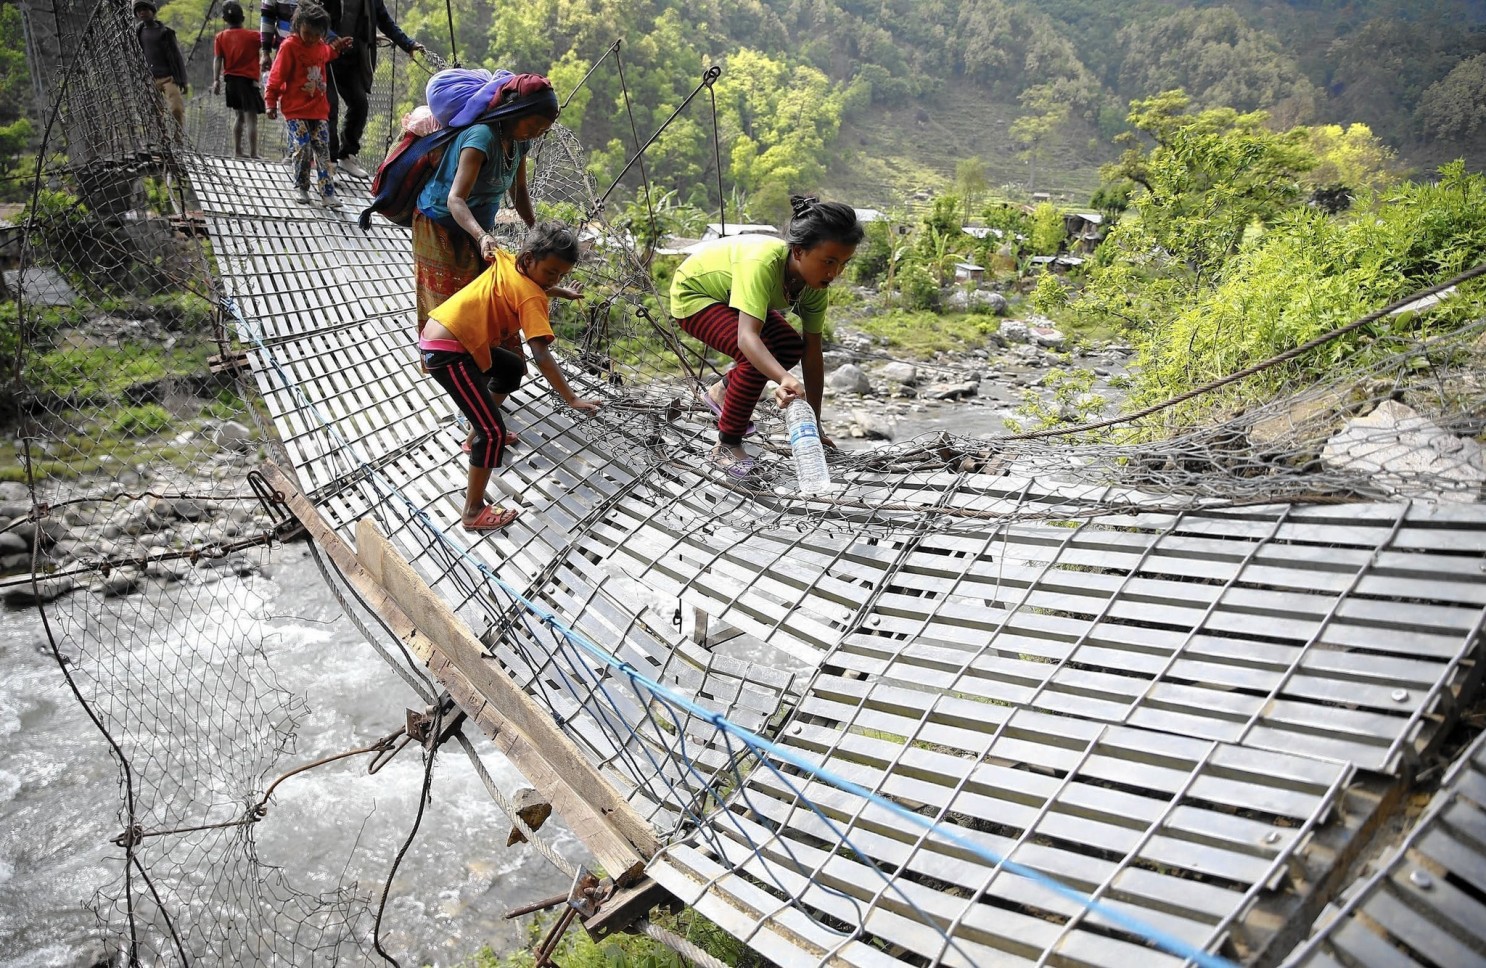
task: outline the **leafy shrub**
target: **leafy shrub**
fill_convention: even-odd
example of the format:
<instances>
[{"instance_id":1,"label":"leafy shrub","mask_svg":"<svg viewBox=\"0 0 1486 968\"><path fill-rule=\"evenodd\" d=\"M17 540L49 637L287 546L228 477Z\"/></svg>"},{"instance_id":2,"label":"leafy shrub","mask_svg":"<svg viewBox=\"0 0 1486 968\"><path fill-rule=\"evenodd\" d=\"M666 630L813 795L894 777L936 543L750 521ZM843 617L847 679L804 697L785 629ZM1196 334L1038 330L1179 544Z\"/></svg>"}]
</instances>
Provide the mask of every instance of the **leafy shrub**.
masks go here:
<instances>
[{"instance_id":1,"label":"leafy shrub","mask_svg":"<svg viewBox=\"0 0 1486 968\"><path fill-rule=\"evenodd\" d=\"M174 422L171 414L162 407L154 403L145 405L125 407L119 410L112 419L108 428L109 432L117 436L140 437L150 436L166 430Z\"/></svg>"}]
</instances>

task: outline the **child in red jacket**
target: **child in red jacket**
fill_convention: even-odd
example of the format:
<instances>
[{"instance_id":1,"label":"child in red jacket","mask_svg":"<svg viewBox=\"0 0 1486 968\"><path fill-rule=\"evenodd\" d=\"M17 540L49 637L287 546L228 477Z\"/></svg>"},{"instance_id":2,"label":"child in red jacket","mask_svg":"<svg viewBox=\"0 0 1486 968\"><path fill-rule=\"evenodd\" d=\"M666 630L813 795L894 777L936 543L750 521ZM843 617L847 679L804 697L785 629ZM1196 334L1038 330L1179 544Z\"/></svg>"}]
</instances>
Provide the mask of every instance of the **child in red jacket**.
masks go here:
<instances>
[{"instance_id":1,"label":"child in red jacket","mask_svg":"<svg viewBox=\"0 0 1486 968\"><path fill-rule=\"evenodd\" d=\"M296 9L291 25L291 36L280 45L265 92L269 118L277 118L282 107L292 149L291 159L298 202L310 204L309 178L312 161L316 171L319 202L325 208L339 207L339 201L334 194L329 143L329 103L327 95L327 64L351 44L351 37L342 37L331 43L324 41L330 29L329 14L314 3L301 2Z\"/></svg>"}]
</instances>

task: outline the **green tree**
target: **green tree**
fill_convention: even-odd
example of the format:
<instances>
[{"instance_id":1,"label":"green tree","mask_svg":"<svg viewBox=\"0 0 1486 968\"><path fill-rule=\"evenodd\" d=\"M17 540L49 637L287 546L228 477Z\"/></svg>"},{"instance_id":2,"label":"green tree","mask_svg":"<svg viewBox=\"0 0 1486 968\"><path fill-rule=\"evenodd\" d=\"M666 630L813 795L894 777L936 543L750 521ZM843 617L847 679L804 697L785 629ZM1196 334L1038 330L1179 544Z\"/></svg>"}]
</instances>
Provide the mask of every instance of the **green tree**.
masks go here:
<instances>
[{"instance_id":1,"label":"green tree","mask_svg":"<svg viewBox=\"0 0 1486 968\"><path fill-rule=\"evenodd\" d=\"M16 4L0 5L0 198L19 199L29 196L28 157L31 153L34 128L26 112L31 99L22 32L21 14Z\"/></svg>"},{"instance_id":2,"label":"green tree","mask_svg":"<svg viewBox=\"0 0 1486 968\"><path fill-rule=\"evenodd\" d=\"M1415 114L1420 131L1426 136L1443 140L1465 139L1473 136L1479 131L1486 130L1486 54L1481 54L1460 63L1443 79L1433 84L1424 91Z\"/></svg>"},{"instance_id":3,"label":"green tree","mask_svg":"<svg viewBox=\"0 0 1486 968\"><path fill-rule=\"evenodd\" d=\"M1037 87L1024 92L1019 99L1031 113L1018 118L1011 125L1009 131L1013 139L1023 146L1021 154L1028 164L1027 192L1033 192L1036 187L1036 172L1039 163L1047 158L1053 147L1053 137L1069 119L1070 109L1068 103L1059 101L1049 87Z\"/></svg>"},{"instance_id":4,"label":"green tree","mask_svg":"<svg viewBox=\"0 0 1486 968\"><path fill-rule=\"evenodd\" d=\"M984 162L979 158L967 158L957 162L955 176L955 191L963 201L963 212L965 221L969 219L971 211L977 206L989 187Z\"/></svg>"},{"instance_id":5,"label":"green tree","mask_svg":"<svg viewBox=\"0 0 1486 968\"><path fill-rule=\"evenodd\" d=\"M1308 146L1318 162L1306 175L1307 184L1321 187L1339 185L1355 192L1361 189L1380 190L1397 181L1396 154L1392 149L1378 140L1366 124L1355 123L1344 128L1335 124L1312 127L1309 132Z\"/></svg>"},{"instance_id":6,"label":"green tree","mask_svg":"<svg viewBox=\"0 0 1486 968\"><path fill-rule=\"evenodd\" d=\"M1124 140L1128 148L1120 160L1102 171L1107 180L1127 178L1141 186L1131 200L1138 217L1118 225L1111 236L1131 254L1160 251L1168 262L1199 274L1216 270L1236 249L1252 223L1265 224L1302 199L1300 177L1317 163L1307 146L1309 133L1301 127L1279 134L1267 128L1268 115L1261 111L1244 114L1225 108L1186 114L1187 97L1179 90L1132 102L1129 122L1136 131L1154 140L1154 147L1143 146L1135 134Z\"/></svg>"},{"instance_id":7,"label":"green tree","mask_svg":"<svg viewBox=\"0 0 1486 968\"><path fill-rule=\"evenodd\" d=\"M1055 255L1060 251L1067 236L1065 223L1062 213L1051 202L1042 202L1034 209L1031 219L1030 245L1033 253L1040 255Z\"/></svg>"},{"instance_id":8,"label":"green tree","mask_svg":"<svg viewBox=\"0 0 1486 968\"><path fill-rule=\"evenodd\" d=\"M1320 101L1320 94L1276 36L1246 24L1237 12L1225 6L1179 10L1154 21L1144 20L1121 29L1116 40L1125 52L1119 78L1121 89L1137 93L1184 88L1203 107L1229 106L1241 111L1266 109L1292 123L1312 118Z\"/></svg>"}]
</instances>

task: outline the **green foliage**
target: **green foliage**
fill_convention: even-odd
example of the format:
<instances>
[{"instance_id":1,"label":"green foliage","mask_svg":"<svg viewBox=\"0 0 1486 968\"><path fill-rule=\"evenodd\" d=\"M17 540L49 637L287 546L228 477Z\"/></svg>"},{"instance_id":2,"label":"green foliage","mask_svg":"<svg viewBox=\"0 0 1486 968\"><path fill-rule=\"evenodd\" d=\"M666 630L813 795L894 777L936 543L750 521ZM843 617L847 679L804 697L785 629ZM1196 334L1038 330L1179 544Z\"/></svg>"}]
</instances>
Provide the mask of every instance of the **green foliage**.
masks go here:
<instances>
[{"instance_id":1,"label":"green foliage","mask_svg":"<svg viewBox=\"0 0 1486 968\"><path fill-rule=\"evenodd\" d=\"M1026 420L1008 420L1007 424L1014 432L1047 429L1060 425L1072 425L1090 422L1098 418L1107 402L1103 396L1091 392L1096 376L1091 369L1066 370L1055 368L1048 372L1043 381L1043 389L1051 392L1050 398L1044 401L1036 389L1023 391L1023 401L1013 411Z\"/></svg>"},{"instance_id":2,"label":"green foliage","mask_svg":"<svg viewBox=\"0 0 1486 968\"><path fill-rule=\"evenodd\" d=\"M1038 313L1049 316L1053 315L1068 305L1070 294L1069 289L1055 273L1046 272L1040 278L1030 297L1031 304Z\"/></svg>"},{"instance_id":3,"label":"green foliage","mask_svg":"<svg viewBox=\"0 0 1486 968\"><path fill-rule=\"evenodd\" d=\"M1105 169L1106 179L1127 178L1142 186L1131 200L1137 217L1120 222L1106 242L1121 248L1129 259L1158 257L1179 273L1211 273L1236 250L1245 233L1256 223L1263 226L1301 199L1300 177L1317 163L1307 147L1309 132L1300 128L1277 134L1267 127L1268 116L1262 111L1241 114L1227 107L1186 114L1190 100L1182 91L1171 91L1133 103L1129 118L1133 128L1155 140L1155 147L1145 148L1134 134L1123 139L1128 148L1119 162Z\"/></svg>"},{"instance_id":4,"label":"green foliage","mask_svg":"<svg viewBox=\"0 0 1486 968\"><path fill-rule=\"evenodd\" d=\"M1425 90L1416 109L1416 116L1419 128L1425 136L1444 140L1469 137L1486 128L1486 54L1481 54L1459 63L1448 75Z\"/></svg>"},{"instance_id":5,"label":"green foliage","mask_svg":"<svg viewBox=\"0 0 1486 968\"><path fill-rule=\"evenodd\" d=\"M1293 54L1286 52L1277 36L1245 23L1236 11L1226 6L1177 10L1164 17L1132 24L1120 30L1116 40L1125 52L1118 79L1122 89L1138 93L1178 89L1189 91L1198 105L1206 107L1230 107L1240 111L1270 110L1290 123L1312 119L1322 93L1305 76Z\"/></svg>"},{"instance_id":6,"label":"green foliage","mask_svg":"<svg viewBox=\"0 0 1486 968\"><path fill-rule=\"evenodd\" d=\"M936 353L960 354L985 347L990 336L999 329L999 320L980 314L952 313L940 314L930 310L897 309L855 320L851 324L869 335L886 340L895 353L910 358L920 359L932 357Z\"/></svg>"},{"instance_id":7,"label":"green foliage","mask_svg":"<svg viewBox=\"0 0 1486 968\"><path fill-rule=\"evenodd\" d=\"M0 4L0 200L18 200L28 197L30 190L29 177L32 173L31 157L35 128L24 107L31 101L20 8L17 4Z\"/></svg>"},{"instance_id":8,"label":"green foliage","mask_svg":"<svg viewBox=\"0 0 1486 968\"><path fill-rule=\"evenodd\" d=\"M984 162L978 158L966 158L957 163L955 173L955 193L964 201L963 216L967 221L972 211L976 209L989 187Z\"/></svg>"},{"instance_id":9,"label":"green foliage","mask_svg":"<svg viewBox=\"0 0 1486 968\"><path fill-rule=\"evenodd\" d=\"M575 927L563 935L553 955L553 962L568 968L686 968L690 964L667 947L640 934L613 934L597 942ZM760 968L767 963L742 943L695 911L687 910L676 916L656 911L651 919L659 926L695 945L723 963L741 968ZM535 960L530 950L516 951L500 957L486 947L461 964L458 968L532 968ZM551 926L551 913L537 916L528 927L529 941L533 947Z\"/></svg>"},{"instance_id":10,"label":"green foliage","mask_svg":"<svg viewBox=\"0 0 1486 968\"><path fill-rule=\"evenodd\" d=\"M1344 128L1340 125L1322 125L1309 129L1308 147L1316 159L1316 165L1305 176L1306 183L1315 186L1341 185L1355 192L1360 189L1381 190L1398 181L1395 152L1376 138L1366 124L1354 123Z\"/></svg>"},{"instance_id":11,"label":"green foliage","mask_svg":"<svg viewBox=\"0 0 1486 968\"><path fill-rule=\"evenodd\" d=\"M939 307L941 299L939 282L927 267L919 262L911 262L902 266L896 274L896 285L902 305L911 310L934 310Z\"/></svg>"},{"instance_id":12,"label":"green foliage","mask_svg":"<svg viewBox=\"0 0 1486 968\"><path fill-rule=\"evenodd\" d=\"M156 404L146 404L139 406L129 406L118 409L108 424L108 432L115 436L138 437L148 436L159 433L173 424L172 415L162 407Z\"/></svg>"},{"instance_id":13,"label":"green foliage","mask_svg":"<svg viewBox=\"0 0 1486 968\"><path fill-rule=\"evenodd\" d=\"M1054 255L1059 252L1067 235L1065 222L1062 214L1055 206L1048 202L1043 202L1035 208L1031 219L1029 240L1033 253L1041 255Z\"/></svg>"},{"instance_id":14,"label":"green foliage","mask_svg":"<svg viewBox=\"0 0 1486 968\"><path fill-rule=\"evenodd\" d=\"M1335 216L1299 205L1274 222L1266 232L1251 236L1222 269L1220 280L1194 291L1147 291L1146 299L1165 298L1164 305L1137 334L1142 366L1132 405L1151 403L1249 366L1338 327L1378 307L1486 260L1486 176L1466 173L1462 163L1444 167L1438 184L1405 183L1381 195L1364 194L1351 211ZM1486 294L1477 284L1430 312L1396 317L1328 343L1309 355L1228 389L1225 396L1208 395L1187 406L1185 419L1198 420L1215 409L1227 412L1279 393L1290 383L1311 381L1341 366L1365 365L1377 334L1390 328L1418 336L1486 314ZM1090 287L1086 299L1110 299L1110 290Z\"/></svg>"}]
</instances>

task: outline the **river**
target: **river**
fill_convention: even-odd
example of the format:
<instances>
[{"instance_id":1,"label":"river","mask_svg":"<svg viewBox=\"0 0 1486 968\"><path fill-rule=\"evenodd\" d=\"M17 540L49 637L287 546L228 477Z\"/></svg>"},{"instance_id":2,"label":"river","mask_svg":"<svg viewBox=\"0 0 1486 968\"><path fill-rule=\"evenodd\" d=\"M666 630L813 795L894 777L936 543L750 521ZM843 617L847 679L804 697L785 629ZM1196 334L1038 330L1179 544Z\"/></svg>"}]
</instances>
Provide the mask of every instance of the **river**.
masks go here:
<instances>
[{"instance_id":1,"label":"river","mask_svg":"<svg viewBox=\"0 0 1486 968\"><path fill-rule=\"evenodd\" d=\"M48 649L38 614L30 609L0 611L0 736L0 968L93 966L105 950L97 919L82 903L119 875L121 851L108 842L118 831L119 776L104 742L71 695ZM453 965L487 943L498 951L523 943L523 924L502 919L508 908L568 889L567 878L530 846L504 847L508 825L456 744L437 757L432 796L418 839L402 863L384 924L384 945L406 964ZM309 700L295 753L286 766L372 742L401 725L404 708L423 704L381 660L342 613L303 546L275 550L260 575L222 578L237 615L213 614L213 621L237 623L247 637L259 636L283 685ZM324 890L355 881L365 893L377 894L414 817L424 769L416 751L406 750L376 776L365 774L365 757L324 766L284 782L257 833L260 861L282 867L299 890ZM510 792L523 784L518 774L496 754L485 758L496 782ZM562 826L549 824L559 854L580 863L587 853Z\"/></svg>"}]
</instances>

